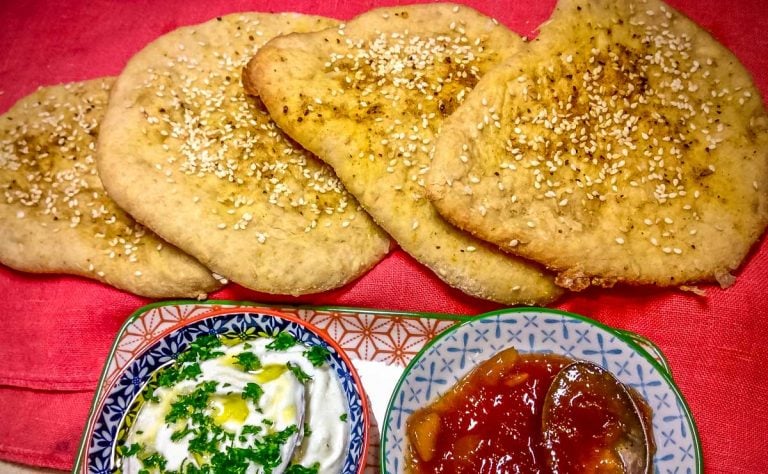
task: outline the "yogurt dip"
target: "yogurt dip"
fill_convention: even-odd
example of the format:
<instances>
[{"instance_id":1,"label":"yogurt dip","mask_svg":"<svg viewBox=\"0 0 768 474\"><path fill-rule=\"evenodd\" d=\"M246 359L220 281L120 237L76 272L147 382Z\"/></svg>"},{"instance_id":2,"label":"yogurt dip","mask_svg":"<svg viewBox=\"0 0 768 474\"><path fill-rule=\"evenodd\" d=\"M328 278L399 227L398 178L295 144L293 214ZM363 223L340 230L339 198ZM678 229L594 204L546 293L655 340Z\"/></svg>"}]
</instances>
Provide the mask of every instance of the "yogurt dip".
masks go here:
<instances>
[{"instance_id":1,"label":"yogurt dip","mask_svg":"<svg viewBox=\"0 0 768 474\"><path fill-rule=\"evenodd\" d=\"M279 474L336 474L341 472L349 441L348 406L337 377L327 362L328 351L324 347L303 345L285 331L270 337L258 337L244 341L220 336L204 336L197 339L173 363L158 370L139 395L124 422L121 439L115 452L115 465L121 474L150 474L171 472L183 474L216 473Z\"/></svg>"}]
</instances>

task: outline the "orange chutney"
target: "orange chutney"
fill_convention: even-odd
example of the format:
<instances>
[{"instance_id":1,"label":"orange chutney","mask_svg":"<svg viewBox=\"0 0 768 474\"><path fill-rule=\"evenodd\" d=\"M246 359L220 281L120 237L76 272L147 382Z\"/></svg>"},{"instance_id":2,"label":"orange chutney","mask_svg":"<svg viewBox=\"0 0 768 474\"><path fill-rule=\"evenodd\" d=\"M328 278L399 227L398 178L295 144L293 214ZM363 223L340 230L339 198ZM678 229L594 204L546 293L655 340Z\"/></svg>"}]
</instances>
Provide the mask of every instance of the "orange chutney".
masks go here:
<instances>
[{"instance_id":1,"label":"orange chutney","mask_svg":"<svg viewBox=\"0 0 768 474\"><path fill-rule=\"evenodd\" d=\"M621 462L610 448L621 432L621 415L612 411L614 405L607 394L591 393L587 387L580 387L575 399L557 411L557 418L549 421L561 435L567 433L569 442L558 442L554 448L546 446L542 428L542 412L544 400L556 374L573 360L560 355L535 353L520 355L513 349L506 349L480 364L437 400L412 414L407 421L406 471L415 474L451 473L462 474L545 473L571 474L602 473L623 473Z\"/></svg>"}]
</instances>

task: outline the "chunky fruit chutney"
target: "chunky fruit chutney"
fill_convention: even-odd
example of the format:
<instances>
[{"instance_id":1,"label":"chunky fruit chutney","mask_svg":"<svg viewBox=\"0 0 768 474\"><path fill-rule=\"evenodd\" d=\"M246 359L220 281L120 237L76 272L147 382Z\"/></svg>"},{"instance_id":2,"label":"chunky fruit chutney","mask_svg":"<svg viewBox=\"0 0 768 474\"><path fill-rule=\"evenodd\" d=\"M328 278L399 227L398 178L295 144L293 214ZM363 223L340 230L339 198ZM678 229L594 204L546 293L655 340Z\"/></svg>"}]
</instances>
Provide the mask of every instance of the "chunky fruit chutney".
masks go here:
<instances>
[{"instance_id":1,"label":"chunky fruit chutney","mask_svg":"<svg viewBox=\"0 0 768 474\"><path fill-rule=\"evenodd\" d=\"M547 446L542 427L542 413L546 396L558 371L574 361L564 356L538 353L520 355L513 349L506 349L480 364L437 400L412 414L407 423L408 447L406 457L407 472L415 474L452 473L460 474L535 473L623 473L623 468L612 447L622 432L622 418L609 396L582 384L569 392L569 400L550 413L549 429L556 428L560 441L569 438L572 442L557 442L558 446Z\"/></svg>"}]
</instances>

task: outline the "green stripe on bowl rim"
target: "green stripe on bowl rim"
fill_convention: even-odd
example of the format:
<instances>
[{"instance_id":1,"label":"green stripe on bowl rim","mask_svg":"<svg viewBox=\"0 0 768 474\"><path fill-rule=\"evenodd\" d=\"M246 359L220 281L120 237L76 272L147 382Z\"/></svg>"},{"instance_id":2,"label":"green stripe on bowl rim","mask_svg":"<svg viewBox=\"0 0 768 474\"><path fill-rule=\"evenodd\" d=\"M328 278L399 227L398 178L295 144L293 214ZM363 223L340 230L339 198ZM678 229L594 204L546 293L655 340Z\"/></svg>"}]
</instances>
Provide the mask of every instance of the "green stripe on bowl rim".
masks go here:
<instances>
[{"instance_id":1,"label":"green stripe on bowl rim","mask_svg":"<svg viewBox=\"0 0 768 474\"><path fill-rule=\"evenodd\" d=\"M127 317L115 336L104 363L91 403L86 421L81 434L79 446L72 470L72 474L78 474L82 467L87 448L89 427L93 420L107 378L110 362L114 357L120 341L128 328L133 322L147 312L154 309L169 306L192 305L212 305L229 306L237 308L272 308L276 309L283 308L308 309L316 311L334 311L357 314L374 314L386 316L451 320L458 322L465 322L475 318L474 316L466 316L443 313L414 312L328 305L324 306L300 305L295 305L275 303L262 303L250 301L226 300L168 300L147 304L137 309Z\"/></svg>"},{"instance_id":2,"label":"green stripe on bowl rim","mask_svg":"<svg viewBox=\"0 0 768 474\"><path fill-rule=\"evenodd\" d=\"M681 391L664 365L636 342L635 336L644 342L648 342L651 347L658 349L658 347L649 340L632 332L615 329L591 318L574 313L550 308L530 307L515 308L501 309L481 314L467 319L460 323L448 328L426 343L405 368L392 393L382 422L380 452L379 461L382 474L391 474L386 471L386 463L385 442L388 430L388 422L395 397L404 382L406 376L430 348L437 343L462 327L479 319L513 313L539 312L565 316L582 321L612 334L625 343L657 370L673 392L685 415L691 432L696 458L696 474L704 474L701 442L698 430L691 410ZM660 349L658 351L662 356L662 360L667 362Z\"/></svg>"}]
</instances>

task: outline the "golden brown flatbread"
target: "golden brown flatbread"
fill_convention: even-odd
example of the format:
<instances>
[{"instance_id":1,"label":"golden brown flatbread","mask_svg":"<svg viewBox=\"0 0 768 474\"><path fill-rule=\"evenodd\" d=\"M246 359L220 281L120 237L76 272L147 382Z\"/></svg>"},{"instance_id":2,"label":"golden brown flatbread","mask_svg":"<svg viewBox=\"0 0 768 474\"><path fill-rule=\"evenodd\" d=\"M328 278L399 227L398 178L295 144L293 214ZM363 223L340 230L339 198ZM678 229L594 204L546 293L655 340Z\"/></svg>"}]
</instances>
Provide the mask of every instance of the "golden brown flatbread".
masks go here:
<instances>
[{"instance_id":1,"label":"golden brown flatbread","mask_svg":"<svg viewBox=\"0 0 768 474\"><path fill-rule=\"evenodd\" d=\"M151 297L198 297L220 286L208 270L197 261L161 240L127 215L106 195L96 171L94 155L95 145L113 77L42 88L22 99L0 118L0 189L3 193L0 205L0 262L18 270L42 273L69 273L92 278L140 295Z\"/></svg>"},{"instance_id":2,"label":"golden brown flatbread","mask_svg":"<svg viewBox=\"0 0 768 474\"><path fill-rule=\"evenodd\" d=\"M559 272L558 283L574 290L593 284L609 286L616 282L667 285L716 280L725 285L768 223L768 119L760 96L746 70L729 51L698 26L658 0L589 1L563 0L532 46L485 77L442 130L429 176L429 191L437 210L457 225L516 254L534 259Z\"/></svg>"},{"instance_id":3,"label":"golden brown flatbread","mask_svg":"<svg viewBox=\"0 0 768 474\"><path fill-rule=\"evenodd\" d=\"M241 69L265 41L280 34L296 31L311 31L337 24L332 19L294 14L243 13L217 18L203 24L181 28L157 39L131 59L115 85L99 140L98 161L103 180L111 195L139 220L228 279L255 290L280 294L298 294L316 292L341 286L368 270L388 252L390 241L344 189L332 170L281 133L257 98L247 96L241 84Z\"/></svg>"},{"instance_id":4,"label":"golden brown flatbread","mask_svg":"<svg viewBox=\"0 0 768 474\"><path fill-rule=\"evenodd\" d=\"M276 38L263 47L245 70L246 85L261 97L276 122L289 135L332 166L346 187L403 249L435 272L443 280L469 294L509 304L549 302L559 294L552 278L535 265L508 256L443 221L425 197L424 180L429 167L435 138L445 117L451 114L482 75L502 60L516 54L523 40L494 20L468 8L449 4L431 4L375 9L335 28L311 34L294 34Z\"/></svg>"}]
</instances>

